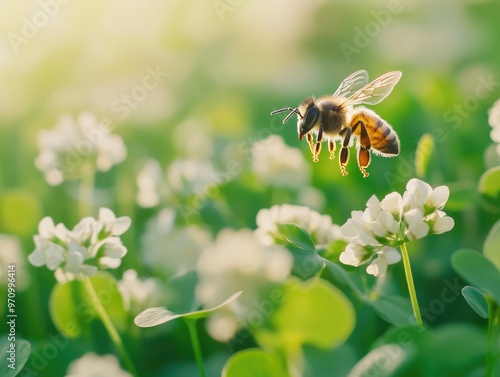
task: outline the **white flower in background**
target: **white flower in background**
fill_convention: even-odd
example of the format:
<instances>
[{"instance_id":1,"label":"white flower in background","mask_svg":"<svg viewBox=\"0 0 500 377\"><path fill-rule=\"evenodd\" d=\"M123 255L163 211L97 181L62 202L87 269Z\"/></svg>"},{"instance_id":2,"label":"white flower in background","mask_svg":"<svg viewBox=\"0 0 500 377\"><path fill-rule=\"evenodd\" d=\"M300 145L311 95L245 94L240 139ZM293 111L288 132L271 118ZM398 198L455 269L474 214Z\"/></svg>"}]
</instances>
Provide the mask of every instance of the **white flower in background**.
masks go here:
<instances>
[{"instance_id":1,"label":"white flower in background","mask_svg":"<svg viewBox=\"0 0 500 377\"><path fill-rule=\"evenodd\" d=\"M167 278L176 275L181 275L194 269L199 256L204 248L211 243L211 237L209 233L197 226L193 225L182 227L175 226L175 212L171 209L164 209L156 216L148 221L142 239L142 256L144 263L159 275Z\"/></svg>"},{"instance_id":2,"label":"white flower in background","mask_svg":"<svg viewBox=\"0 0 500 377\"><path fill-rule=\"evenodd\" d=\"M206 191L208 187L218 184L216 170L213 164L207 160L202 161L196 160L175 160L168 166L166 175L168 187L170 188L173 193L185 196L194 195L199 195Z\"/></svg>"},{"instance_id":3,"label":"white flower in background","mask_svg":"<svg viewBox=\"0 0 500 377\"><path fill-rule=\"evenodd\" d=\"M497 143L497 152L500 156L500 100L499 98L488 111L488 119L489 125L493 128L490 134L492 140Z\"/></svg>"},{"instance_id":4,"label":"white flower in background","mask_svg":"<svg viewBox=\"0 0 500 377\"><path fill-rule=\"evenodd\" d=\"M76 121L70 116L66 115L61 117L58 124L52 129L39 131L38 144L40 152L35 161L36 167L43 172L48 183L52 185L58 185L66 179L77 179L84 162L90 162L98 171L107 171L113 166L123 161L126 156L126 148L120 136L111 135L105 125L99 123L95 116L87 111L79 115Z\"/></svg>"},{"instance_id":5,"label":"white flower in background","mask_svg":"<svg viewBox=\"0 0 500 377\"><path fill-rule=\"evenodd\" d=\"M131 219L127 216L116 218L113 212L106 208L100 208L98 220L90 217L83 218L72 230L68 230L62 223L55 225L51 217L46 217L41 220L38 227L39 234L34 236L35 249L28 257L29 262L36 267L47 266L48 270L56 271L56 278L60 281L68 281L83 276L93 276L99 268L117 268L121 263L121 258L126 254L127 250L119 238L131 225Z\"/></svg>"},{"instance_id":6,"label":"white flower in background","mask_svg":"<svg viewBox=\"0 0 500 377\"><path fill-rule=\"evenodd\" d=\"M65 377L132 377L132 375L121 368L119 362L115 356L109 355L100 356L93 353L86 353L86 354L70 363L67 373Z\"/></svg>"},{"instance_id":7,"label":"white flower in background","mask_svg":"<svg viewBox=\"0 0 500 377\"><path fill-rule=\"evenodd\" d=\"M122 279L118 283L118 287L123 298L125 310L131 312L134 316L148 308L158 306L162 303L163 292L161 281L155 278L139 279L136 271L131 269L124 271Z\"/></svg>"},{"instance_id":8,"label":"white flower in background","mask_svg":"<svg viewBox=\"0 0 500 377\"><path fill-rule=\"evenodd\" d=\"M257 224L256 235L263 244L270 245L275 243L274 235L278 232L277 224L293 223L305 229L311 236L316 245L326 245L332 242L343 238L340 232L340 227L332 223L332 218L328 215L323 215L307 207L285 204L283 205L275 205L268 209L262 209L258 212L256 220Z\"/></svg>"},{"instance_id":9,"label":"white flower in background","mask_svg":"<svg viewBox=\"0 0 500 377\"><path fill-rule=\"evenodd\" d=\"M143 166L139 172L136 179L137 185L138 186L137 201L138 205L144 208L148 208L153 207L159 204L166 194L166 185L164 181L164 176L163 171L158 161L150 158Z\"/></svg>"},{"instance_id":10,"label":"white flower in background","mask_svg":"<svg viewBox=\"0 0 500 377\"><path fill-rule=\"evenodd\" d=\"M30 280L30 276L25 265L25 257L21 248L21 244L18 238L10 235L0 235L0 284L6 286L8 282L8 273L13 271L7 267L14 265L14 269L16 276L16 288L19 292L25 289L29 286Z\"/></svg>"},{"instance_id":11,"label":"white flower in background","mask_svg":"<svg viewBox=\"0 0 500 377\"><path fill-rule=\"evenodd\" d=\"M272 135L267 138L253 144L252 149L252 170L255 175L265 183L271 186L294 189L300 188L308 184L310 180L310 167L299 149L287 146L281 136L277 135Z\"/></svg>"},{"instance_id":12,"label":"white flower in background","mask_svg":"<svg viewBox=\"0 0 500 377\"><path fill-rule=\"evenodd\" d=\"M367 272L375 276L384 275L388 265L401 261L401 256L395 248L404 243L425 237L429 234L438 234L446 232L452 229L454 225L454 220L441 211L449 197L449 189L445 186L440 186L434 189L428 184L418 179L411 179L407 184L405 192L403 196L395 192L389 194L380 202L374 195L369 199L365 211L353 211L349 220L341 227L341 232L350 242L340 257L341 262L348 265L359 266L368 263Z\"/></svg>"},{"instance_id":13,"label":"white flower in background","mask_svg":"<svg viewBox=\"0 0 500 377\"><path fill-rule=\"evenodd\" d=\"M154 160L147 161L139 173L136 180L139 188L137 196L137 202L142 207L153 207L165 200L176 203L175 197L190 197L195 196L202 202L214 195L214 188L220 185L227 183L233 177L227 172L219 173L211 161L190 159L188 160L175 160L168 166L165 175L158 162Z\"/></svg>"},{"instance_id":14,"label":"white flower in background","mask_svg":"<svg viewBox=\"0 0 500 377\"><path fill-rule=\"evenodd\" d=\"M259 241L251 230L246 229L237 231L226 229L220 231L213 245L205 249L198 260L197 267L199 282L196 288L196 297L206 307L216 306L233 294L238 291L243 291L242 295L235 301L209 318L207 325L208 331L213 338L221 341L230 339L239 327L249 321L250 314L257 309L255 305L265 297L273 287L282 282L289 276L293 262L291 254L283 247L278 245L266 246Z\"/></svg>"}]
</instances>

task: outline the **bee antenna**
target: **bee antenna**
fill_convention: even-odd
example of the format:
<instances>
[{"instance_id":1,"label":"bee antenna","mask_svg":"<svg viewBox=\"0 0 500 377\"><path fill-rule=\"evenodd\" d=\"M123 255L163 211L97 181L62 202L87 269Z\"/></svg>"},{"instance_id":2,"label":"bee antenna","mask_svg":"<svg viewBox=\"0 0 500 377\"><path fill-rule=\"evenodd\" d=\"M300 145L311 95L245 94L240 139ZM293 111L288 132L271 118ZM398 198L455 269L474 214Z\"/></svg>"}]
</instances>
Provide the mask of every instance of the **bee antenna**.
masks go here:
<instances>
[{"instance_id":1,"label":"bee antenna","mask_svg":"<svg viewBox=\"0 0 500 377\"><path fill-rule=\"evenodd\" d=\"M289 111L291 112L284 118L284 119L282 123L285 124L294 113L298 115L303 119L302 115L301 114L297 108L296 108L286 107L288 108L284 108L272 111L270 114L270 115L274 115L282 112Z\"/></svg>"}]
</instances>

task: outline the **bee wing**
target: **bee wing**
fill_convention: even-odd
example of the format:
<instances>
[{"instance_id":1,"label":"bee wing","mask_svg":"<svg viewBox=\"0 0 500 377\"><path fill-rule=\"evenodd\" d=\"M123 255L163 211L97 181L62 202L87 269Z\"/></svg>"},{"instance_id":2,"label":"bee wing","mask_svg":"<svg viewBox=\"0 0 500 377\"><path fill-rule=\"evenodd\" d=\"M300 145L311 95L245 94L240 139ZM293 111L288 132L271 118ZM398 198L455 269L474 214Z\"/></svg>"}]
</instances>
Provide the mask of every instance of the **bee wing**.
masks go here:
<instances>
[{"instance_id":1,"label":"bee wing","mask_svg":"<svg viewBox=\"0 0 500 377\"><path fill-rule=\"evenodd\" d=\"M341 106L342 107L359 104L367 104L374 105L379 103L389 95L402 76L401 71L391 71L376 79L364 87L360 89L347 99Z\"/></svg>"},{"instance_id":2,"label":"bee wing","mask_svg":"<svg viewBox=\"0 0 500 377\"><path fill-rule=\"evenodd\" d=\"M359 90L367 85L369 81L368 78L368 73L364 70L360 70L355 72L349 76L345 79L343 81L333 95L334 96L338 96L348 98Z\"/></svg>"}]
</instances>

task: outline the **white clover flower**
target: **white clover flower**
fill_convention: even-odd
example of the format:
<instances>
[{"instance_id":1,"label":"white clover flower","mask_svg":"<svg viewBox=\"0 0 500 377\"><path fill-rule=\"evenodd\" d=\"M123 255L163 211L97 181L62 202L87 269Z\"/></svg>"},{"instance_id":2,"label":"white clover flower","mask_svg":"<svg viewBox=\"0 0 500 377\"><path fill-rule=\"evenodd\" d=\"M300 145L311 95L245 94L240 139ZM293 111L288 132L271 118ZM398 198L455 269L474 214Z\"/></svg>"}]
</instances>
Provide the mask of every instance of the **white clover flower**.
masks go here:
<instances>
[{"instance_id":1,"label":"white clover flower","mask_svg":"<svg viewBox=\"0 0 500 377\"><path fill-rule=\"evenodd\" d=\"M189 159L187 160L175 160L168 166L164 174L158 162L154 160L150 160L146 162L137 176L136 180L138 186L137 203L142 207L153 207L164 201L177 203L177 198L192 198L193 196L197 198L196 203L202 203L206 200L214 196L218 195L217 187L230 181L234 176L226 171L222 172L218 172L212 162L205 160L201 161L199 160Z\"/></svg>"},{"instance_id":2,"label":"white clover flower","mask_svg":"<svg viewBox=\"0 0 500 377\"><path fill-rule=\"evenodd\" d=\"M99 220L89 217L84 218L70 231L62 223L55 225L51 217L46 217L41 220L38 227L39 233L34 236L35 249L28 257L29 262L36 267L46 265L49 270L56 271L55 276L60 281L69 281L82 276L92 276L97 272L99 267L104 268L117 268L121 263L121 258L126 254L127 250L118 236L124 233L130 226L131 221L128 216L116 218L112 211L106 208L101 208L99 212Z\"/></svg>"},{"instance_id":3,"label":"white clover flower","mask_svg":"<svg viewBox=\"0 0 500 377\"><path fill-rule=\"evenodd\" d=\"M112 355L108 355L100 356L93 353L86 353L86 354L70 363L67 373L65 377L111 377L109 376L118 377L132 377L132 375L122 369L116 357Z\"/></svg>"},{"instance_id":4,"label":"white clover flower","mask_svg":"<svg viewBox=\"0 0 500 377\"><path fill-rule=\"evenodd\" d=\"M500 156L500 100L499 98L488 111L488 120L489 124L492 128L490 135L492 140L496 143L498 143L497 148L497 152Z\"/></svg>"},{"instance_id":5,"label":"white clover flower","mask_svg":"<svg viewBox=\"0 0 500 377\"><path fill-rule=\"evenodd\" d=\"M137 271L130 269L124 272L122 279L118 283L118 287L121 293L124 303L125 310L130 311L135 316L147 308L161 305L163 294L163 289L160 280L153 278L148 278L143 280L138 278Z\"/></svg>"},{"instance_id":6,"label":"white clover flower","mask_svg":"<svg viewBox=\"0 0 500 377\"><path fill-rule=\"evenodd\" d=\"M158 161L150 158L143 166L139 172L136 179L138 190L137 197L136 199L139 206L146 208L154 207L160 203L161 199L165 197L166 190L163 171Z\"/></svg>"},{"instance_id":7,"label":"white clover flower","mask_svg":"<svg viewBox=\"0 0 500 377\"><path fill-rule=\"evenodd\" d=\"M411 179L406 186L406 190L403 196L395 192L388 194L381 202L374 195L369 199L365 211L352 211L351 216L341 228L342 235L347 238L350 243L340 257L340 261L345 264L355 266L370 263L367 269L368 273L377 276L385 274L388 265L399 262L401 257L395 247L413 240L420 239L431 233L438 234L451 230L455 222L441 210L444 206L449 196L449 189L445 186L440 186L435 189L423 181L416 179Z\"/></svg>"},{"instance_id":8,"label":"white clover flower","mask_svg":"<svg viewBox=\"0 0 500 377\"><path fill-rule=\"evenodd\" d=\"M126 149L121 137L109 134L109 130L98 122L94 115L88 112L80 113L76 121L67 115L61 117L58 124L52 130L41 130L38 136L38 144L40 152L35 161L36 167L43 172L47 182L52 185L58 185L66 179L74 179L79 178L80 170L84 162L90 162L98 171L107 171L113 166L123 161L126 156Z\"/></svg>"},{"instance_id":9,"label":"white clover flower","mask_svg":"<svg viewBox=\"0 0 500 377\"><path fill-rule=\"evenodd\" d=\"M0 234L0 285L7 286L8 280L8 273L15 271L16 279L16 289L20 291L24 290L29 286L30 280L30 275L26 269L25 262L25 257L21 248L21 242L17 237L9 235ZM14 266L14 270L11 269L7 266Z\"/></svg>"},{"instance_id":10,"label":"white clover flower","mask_svg":"<svg viewBox=\"0 0 500 377\"><path fill-rule=\"evenodd\" d=\"M258 213L256 218L257 226L255 233L257 237L263 244L268 245L274 244L274 235L278 232L277 224L294 223L307 231L312 237L316 244L321 245L326 245L336 240L343 238L340 232L340 227L332 223L332 218L328 215L323 215L307 207L284 204L285 205L275 205L268 209L261 209Z\"/></svg>"},{"instance_id":11,"label":"white clover flower","mask_svg":"<svg viewBox=\"0 0 500 377\"><path fill-rule=\"evenodd\" d=\"M245 229L237 231L227 229L220 231L213 245L205 249L198 260L197 267L199 282L196 288L196 296L203 305L209 307L217 305L231 295L238 291L243 291L239 299L210 317L207 324L207 328L211 336L219 340L226 340L232 337L239 326L249 321L250 314L257 309L255 305L262 301L273 287L282 282L289 276L293 262L291 254L283 247L278 245L266 246L259 241L251 230Z\"/></svg>"},{"instance_id":12,"label":"white clover flower","mask_svg":"<svg viewBox=\"0 0 500 377\"><path fill-rule=\"evenodd\" d=\"M198 226L192 225L181 227L175 226L175 211L172 209L164 209L158 215L147 222L145 231L142 238L142 256L144 263L159 275L167 278L176 275L181 275L194 269L199 256L204 248L210 244L212 239L209 233Z\"/></svg>"},{"instance_id":13,"label":"white clover flower","mask_svg":"<svg viewBox=\"0 0 500 377\"><path fill-rule=\"evenodd\" d=\"M252 172L265 183L271 186L284 188L297 189L307 185L310 180L310 167L299 149L287 146L281 136L277 135L272 135L267 138L253 144L252 151Z\"/></svg>"},{"instance_id":14,"label":"white clover flower","mask_svg":"<svg viewBox=\"0 0 500 377\"><path fill-rule=\"evenodd\" d=\"M173 193L183 196L198 195L203 195L206 190L212 186L217 186L219 183L217 179L216 169L210 161L206 160L202 161L196 160L175 160L168 166L166 174L167 182L168 186Z\"/></svg>"}]
</instances>

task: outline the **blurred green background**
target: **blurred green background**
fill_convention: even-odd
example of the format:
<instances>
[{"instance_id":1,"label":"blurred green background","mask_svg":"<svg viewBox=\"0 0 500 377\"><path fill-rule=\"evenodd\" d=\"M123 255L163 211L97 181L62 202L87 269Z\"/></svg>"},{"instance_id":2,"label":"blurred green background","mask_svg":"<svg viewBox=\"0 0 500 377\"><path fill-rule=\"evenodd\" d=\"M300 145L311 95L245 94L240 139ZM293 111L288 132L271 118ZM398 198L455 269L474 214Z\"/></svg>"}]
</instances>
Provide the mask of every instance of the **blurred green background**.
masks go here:
<instances>
[{"instance_id":1,"label":"blurred green background","mask_svg":"<svg viewBox=\"0 0 500 377\"><path fill-rule=\"evenodd\" d=\"M120 271L130 268L148 274L140 259L141 235L148 220L164 206L184 205L188 199L168 195L160 205L144 209L136 203L137 175L148 159L157 159L164 170L177 160L191 159L212 162L218 172L228 172L228 161L236 161L238 168L196 214L180 222L200 224L214 235L224 227L255 229L256 212L277 203L312 204L322 213L331 215L335 224L343 225L352 210L362 210L373 193L380 198L392 191L403 192L407 181L417 175L414 162L417 143L426 132L434 137L435 148L423 178L433 186L448 185L452 194L445 211L457 221L453 231L409 245L421 307L426 307L438 296L446 281L457 278L448 260L453 252L464 247L480 250L488 232L499 216L499 210L477 193L477 182L485 171L499 162L489 135L488 110L500 96L499 2L482 0L408 1L320 1L298 2L253 0L184 2L180 1L154 1L140 2L109 0L90 2L36 1L0 2L0 233L18 237L25 256L34 249L32 238L42 217L49 216L69 227L78 222L77 183L73 181L50 187L35 166L38 131L52 128L65 113L75 117L82 111L91 111L100 120L111 122L114 133L123 137L128 152L124 162L96 176L95 207L108 206L118 214L131 216L135 228L122 237L129 250ZM308 96L333 93L342 80L357 69L366 69L372 79L392 70L401 70L404 76L389 97L373 109L397 131L401 142L401 156L389 159L373 156L368 178L363 178L351 156L347 178L340 175L338 160L330 161L325 147L318 163L313 164L306 141L298 141L294 118L282 127L281 116L269 117L271 110L297 105ZM310 172L309 191L270 185L258 177L252 167L252 144L272 134L279 134L288 146L299 149ZM17 327L21 336L33 342L43 342L48 331L54 332L46 303L54 280L51 272L26 266L31 282L18 301L25 318ZM466 320L485 326L460 297L439 314L430 325ZM178 358L191 362L190 345L183 329L170 335L169 346L157 339L158 345L169 349L166 365ZM57 376L82 351L77 344L53 368ZM134 92L152 70L158 72L157 86ZM210 356L226 348L205 336L203 343ZM395 279L404 282L401 265L394 266ZM381 334L388 325L377 321L374 334ZM368 345L359 345L362 356Z\"/></svg>"}]
</instances>

